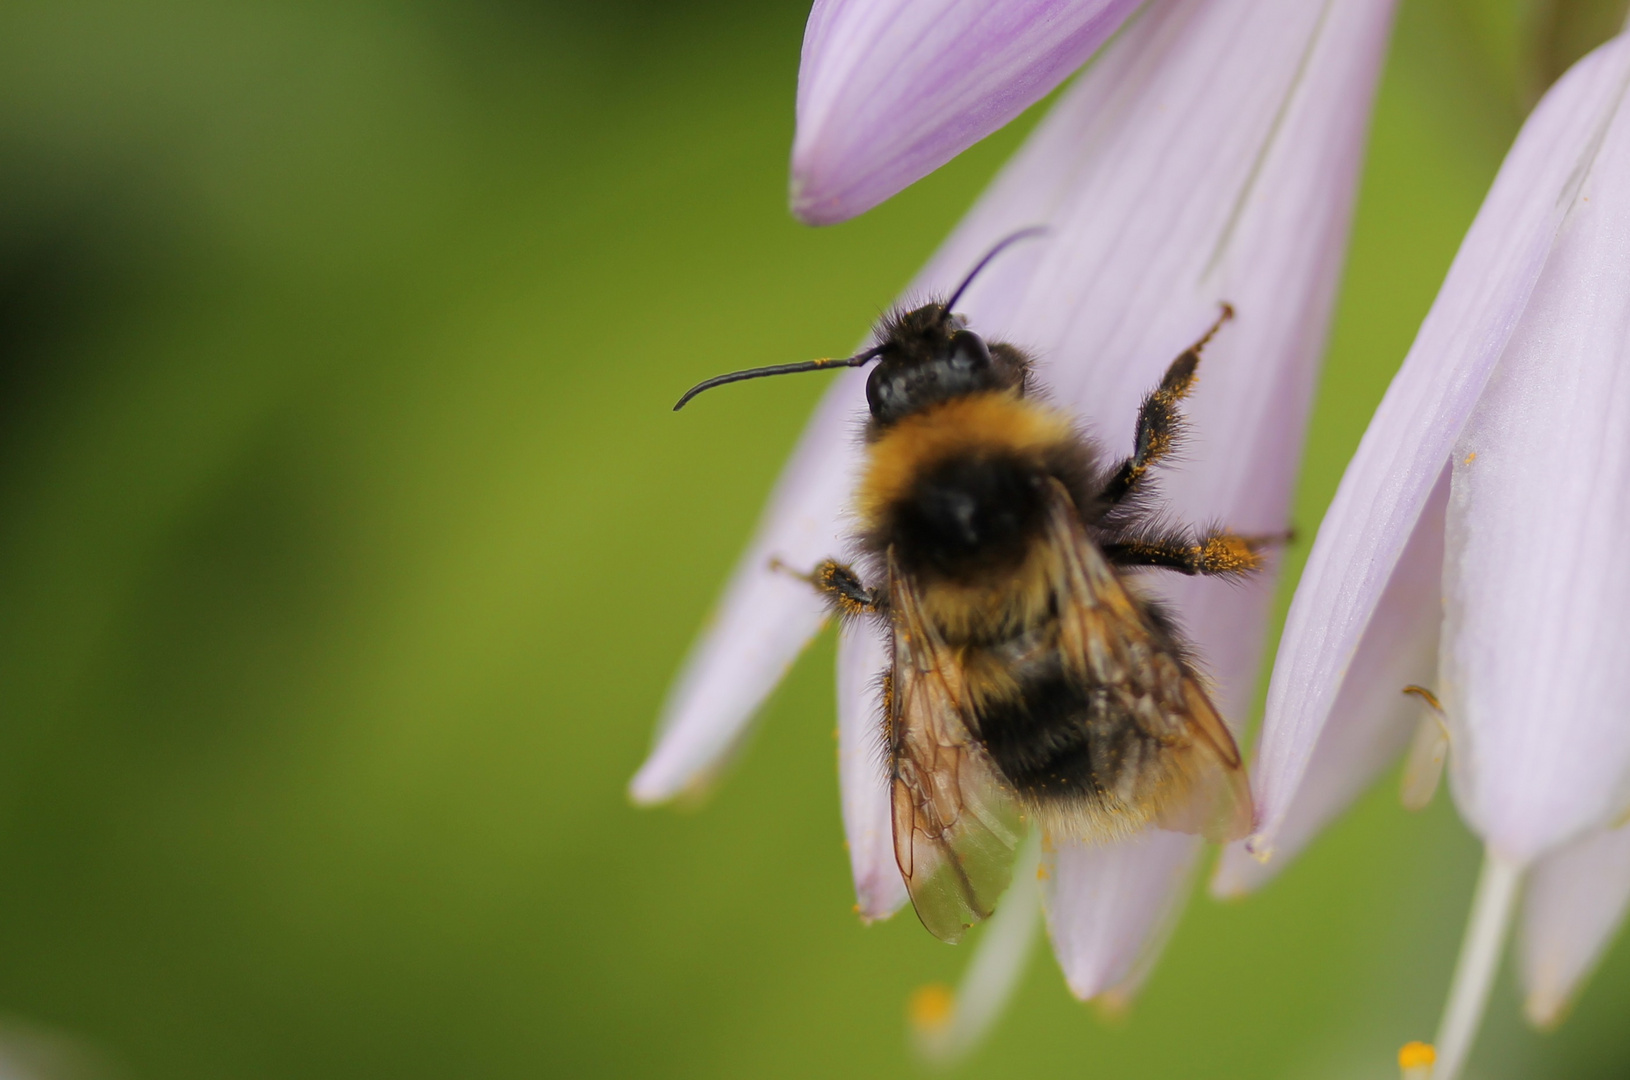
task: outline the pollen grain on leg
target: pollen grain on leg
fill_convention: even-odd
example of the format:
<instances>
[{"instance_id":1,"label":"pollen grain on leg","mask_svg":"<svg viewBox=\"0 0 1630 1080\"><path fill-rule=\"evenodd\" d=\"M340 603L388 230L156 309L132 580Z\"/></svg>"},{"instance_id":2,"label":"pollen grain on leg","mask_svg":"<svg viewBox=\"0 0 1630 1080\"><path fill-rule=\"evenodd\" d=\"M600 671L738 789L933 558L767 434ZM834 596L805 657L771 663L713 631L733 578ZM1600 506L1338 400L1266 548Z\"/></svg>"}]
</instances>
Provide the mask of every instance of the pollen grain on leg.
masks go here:
<instances>
[{"instance_id":1,"label":"pollen grain on leg","mask_svg":"<svg viewBox=\"0 0 1630 1080\"><path fill-rule=\"evenodd\" d=\"M1398 1058L1401 1080L1429 1080L1436 1060L1435 1048L1430 1044L1418 1041L1413 1041L1404 1045L1399 1051Z\"/></svg>"},{"instance_id":2,"label":"pollen grain on leg","mask_svg":"<svg viewBox=\"0 0 1630 1080\"><path fill-rule=\"evenodd\" d=\"M1262 559L1246 538L1228 534L1209 537L1196 552L1197 561L1214 572L1245 572L1260 568Z\"/></svg>"}]
</instances>

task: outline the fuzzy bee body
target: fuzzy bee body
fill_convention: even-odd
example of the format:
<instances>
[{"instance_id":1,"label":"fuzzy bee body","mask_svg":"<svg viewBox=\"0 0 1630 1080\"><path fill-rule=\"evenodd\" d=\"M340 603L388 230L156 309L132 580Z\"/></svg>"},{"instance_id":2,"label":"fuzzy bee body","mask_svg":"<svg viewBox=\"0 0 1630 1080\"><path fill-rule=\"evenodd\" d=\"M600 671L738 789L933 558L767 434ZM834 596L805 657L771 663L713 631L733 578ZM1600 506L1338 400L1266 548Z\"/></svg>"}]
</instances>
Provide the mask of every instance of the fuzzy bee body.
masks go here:
<instances>
[{"instance_id":1,"label":"fuzzy bee body","mask_svg":"<svg viewBox=\"0 0 1630 1080\"><path fill-rule=\"evenodd\" d=\"M896 850L922 921L939 936L952 939L992 910L1022 818L1033 818L1055 837L1118 839L1152 824L1231 839L1249 826L1250 800L1239 755L1171 618L1114 567L1152 563L1190 572L1243 572L1256 564L1251 542L1222 533L1200 538L1151 526L1138 482L1177 434L1175 403L1193 380L1194 363L1180 357L1173 385L1151 394L1139 440L1146 452L1108 470L1069 418L1030 392L1026 357L1011 345L985 344L935 304L887 320L880 363L873 375L867 458L856 496L857 540L870 575L886 584L874 593L868 613L884 622L894 646L885 741L894 793ZM990 356L990 380L928 376L922 370L953 363L959 352ZM889 399L876 385L896 380L892 365L916 371L910 394Z\"/></svg>"},{"instance_id":2,"label":"fuzzy bee body","mask_svg":"<svg viewBox=\"0 0 1630 1080\"><path fill-rule=\"evenodd\" d=\"M1069 418L1033 392L1028 356L1012 345L985 341L951 311L954 297L886 317L871 348L848 360L758 370L765 373L877 361L867 382L866 458L854 500L860 570L829 559L808 576L843 617L878 620L892 647L879 735L890 781L895 853L918 915L933 934L950 941L990 913L1010 878L1012 854L1029 820L1057 839L1110 840L1152 825L1232 840L1248 831L1252 807L1241 759L1174 620L1131 581L1133 567L1159 567L1186 573L1234 575L1256 568L1265 539L1173 528L1151 514L1148 472L1171 450L1182 429L1176 406L1193 384L1201 349L1233 311L1176 360L1140 408L1133 455L1109 465Z\"/></svg>"}]
</instances>

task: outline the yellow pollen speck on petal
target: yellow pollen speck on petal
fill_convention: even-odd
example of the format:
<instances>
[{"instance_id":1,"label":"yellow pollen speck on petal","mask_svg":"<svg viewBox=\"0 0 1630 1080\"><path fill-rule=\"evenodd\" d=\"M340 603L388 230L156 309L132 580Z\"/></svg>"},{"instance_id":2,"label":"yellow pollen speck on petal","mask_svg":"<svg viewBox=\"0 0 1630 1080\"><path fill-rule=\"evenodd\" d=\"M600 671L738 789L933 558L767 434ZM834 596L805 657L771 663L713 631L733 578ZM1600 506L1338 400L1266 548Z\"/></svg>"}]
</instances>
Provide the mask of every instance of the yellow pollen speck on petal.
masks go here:
<instances>
[{"instance_id":1,"label":"yellow pollen speck on petal","mask_svg":"<svg viewBox=\"0 0 1630 1080\"><path fill-rule=\"evenodd\" d=\"M1475 451L1468 454L1466 458L1462 461L1463 466L1471 464L1477 458L1477 454Z\"/></svg>"},{"instance_id":2,"label":"yellow pollen speck on petal","mask_svg":"<svg viewBox=\"0 0 1630 1080\"><path fill-rule=\"evenodd\" d=\"M1050 877L1050 868L1048 864L1044 862L1039 864L1036 869L1036 879L1039 881L1047 881Z\"/></svg>"},{"instance_id":3,"label":"yellow pollen speck on petal","mask_svg":"<svg viewBox=\"0 0 1630 1080\"><path fill-rule=\"evenodd\" d=\"M1436 1059L1435 1048L1430 1044L1413 1040L1400 1049L1398 1057L1401 1080L1429 1080Z\"/></svg>"},{"instance_id":4,"label":"yellow pollen speck on petal","mask_svg":"<svg viewBox=\"0 0 1630 1080\"><path fill-rule=\"evenodd\" d=\"M952 989L944 984L934 983L919 987L912 993L908 1005L909 1020L915 1028L925 1031L936 1031L945 1027L949 1022L954 1012L955 1001Z\"/></svg>"}]
</instances>

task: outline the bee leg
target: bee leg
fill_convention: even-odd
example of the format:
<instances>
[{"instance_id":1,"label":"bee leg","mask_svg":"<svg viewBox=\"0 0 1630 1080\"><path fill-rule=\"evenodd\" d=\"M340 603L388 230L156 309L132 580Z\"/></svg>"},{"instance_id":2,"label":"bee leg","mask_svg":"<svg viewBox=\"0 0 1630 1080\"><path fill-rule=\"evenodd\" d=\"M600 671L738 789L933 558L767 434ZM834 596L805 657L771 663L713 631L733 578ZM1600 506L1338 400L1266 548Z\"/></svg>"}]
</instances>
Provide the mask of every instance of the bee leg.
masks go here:
<instances>
[{"instance_id":1,"label":"bee leg","mask_svg":"<svg viewBox=\"0 0 1630 1080\"><path fill-rule=\"evenodd\" d=\"M1179 532L1139 537L1106 544L1103 549L1106 558L1115 565L1160 567L1191 575L1224 576L1245 574L1260 568L1264 550L1287 543L1292 537L1289 533L1261 536L1243 536L1223 530L1212 530L1198 537Z\"/></svg>"},{"instance_id":2,"label":"bee leg","mask_svg":"<svg viewBox=\"0 0 1630 1080\"><path fill-rule=\"evenodd\" d=\"M1192 389L1203 349L1235 312L1230 304L1223 303L1218 317L1206 333L1173 361L1156 389L1146 396L1140 407L1134 443L1134 453L1116 467L1102 494L1109 504L1117 503L1135 491L1148 470L1168 455L1181 437L1183 419L1177 408L1178 404Z\"/></svg>"},{"instance_id":3,"label":"bee leg","mask_svg":"<svg viewBox=\"0 0 1630 1080\"><path fill-rule=\"evenodd\" d=\"M887 606L880 590L866 588L854 570L848 566L829 559L820 563L809 574L799 573L777 559L772 559L771 568L782 570L809 583L826 598L836 612L849 617L877 613Z\"/></svg>"}]
</instances>

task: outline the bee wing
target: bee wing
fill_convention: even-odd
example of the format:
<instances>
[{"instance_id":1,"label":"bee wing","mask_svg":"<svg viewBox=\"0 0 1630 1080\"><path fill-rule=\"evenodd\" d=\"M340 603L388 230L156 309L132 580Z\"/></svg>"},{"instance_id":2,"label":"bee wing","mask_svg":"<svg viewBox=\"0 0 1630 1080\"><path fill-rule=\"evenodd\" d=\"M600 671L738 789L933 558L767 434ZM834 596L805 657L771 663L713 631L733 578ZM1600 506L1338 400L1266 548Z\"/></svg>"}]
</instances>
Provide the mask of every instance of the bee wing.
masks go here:
<instances>
[{"instance_id":1,"label":"bee wing","mask_svg":"<svg viewBox=\"0 0 1630 1080\"><path fill-rule=\"evenodd\" d=\"M1249 784L1236 743L1201 685L1153 634L1148 616L1086 533L1066 490L1054 480L1049 501L1049 538L1057 557L1054 588L1059 600L1059 648L1065 663L1084 683L1114 692L1154 752L1123 764L1113 794L1126 808L1151 808L1147 819L1168 830L1200 834L1219 842L1241 839L1250 832L1253 813Z\"/></svg>"},{"instance_id":2,"label":"bee wing","mask_svg":"<svg viewBox=\"0 0 1630 1080\"><path fill-rule=\"evenodd\" d=\"M919 598L910 579L900 572L891 552L888 565L894 658L887 705L893 828L896 858L920 921L939 939L955 943L969 927L989 916L1010 880L1014 853L1025 827L1016 801L1000 779L984 748L970 735L969 707L959 662L922 614Z\"/></svg>"}]
</instances>

